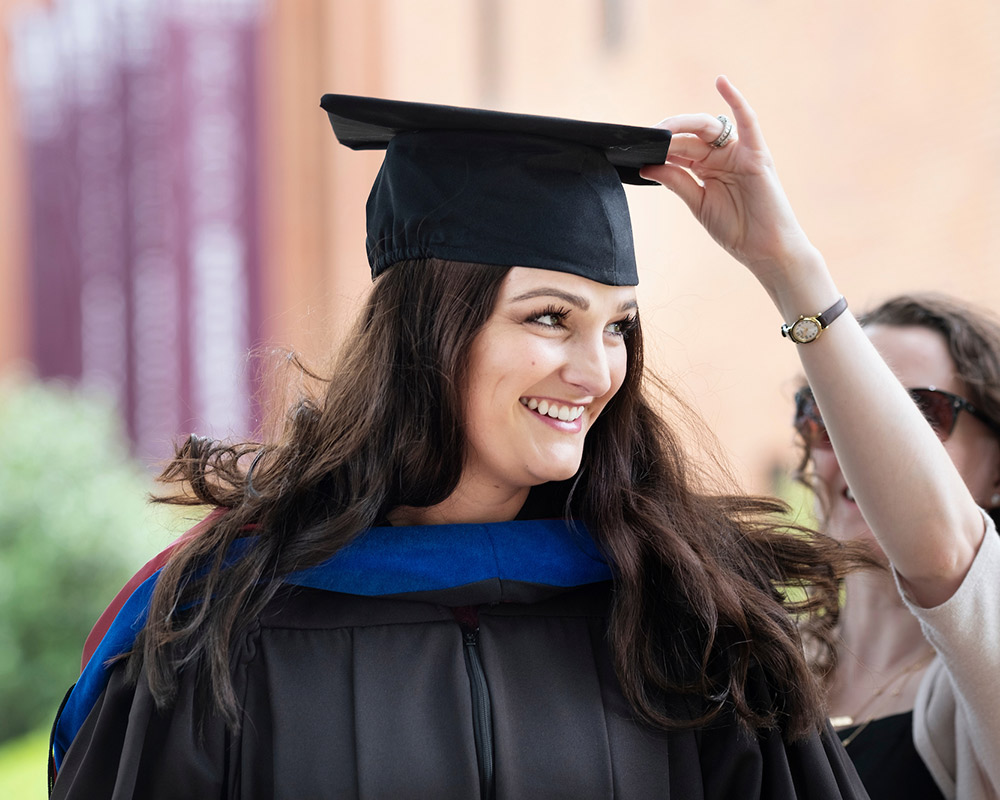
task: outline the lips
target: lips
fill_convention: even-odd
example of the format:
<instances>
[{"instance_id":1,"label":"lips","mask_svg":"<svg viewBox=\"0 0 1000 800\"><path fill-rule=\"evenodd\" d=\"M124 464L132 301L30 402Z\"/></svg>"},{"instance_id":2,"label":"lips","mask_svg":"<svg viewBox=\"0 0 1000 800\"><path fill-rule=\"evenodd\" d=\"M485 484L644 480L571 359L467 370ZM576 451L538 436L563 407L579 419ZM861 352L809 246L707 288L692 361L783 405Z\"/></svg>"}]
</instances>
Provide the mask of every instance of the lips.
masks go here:
<instances>
[{"instance_id":1,"label":"lips","mask_svg":"<svg viewBox=\"0 0 1000 800\"><path fill-rule=\"evenodd\" d=\"M543 399L528 397L520 397L520 402L529 409L543 416L566 422L572 422L582 417L584 406L567 405Z\"/></svg>"}]
</instances>

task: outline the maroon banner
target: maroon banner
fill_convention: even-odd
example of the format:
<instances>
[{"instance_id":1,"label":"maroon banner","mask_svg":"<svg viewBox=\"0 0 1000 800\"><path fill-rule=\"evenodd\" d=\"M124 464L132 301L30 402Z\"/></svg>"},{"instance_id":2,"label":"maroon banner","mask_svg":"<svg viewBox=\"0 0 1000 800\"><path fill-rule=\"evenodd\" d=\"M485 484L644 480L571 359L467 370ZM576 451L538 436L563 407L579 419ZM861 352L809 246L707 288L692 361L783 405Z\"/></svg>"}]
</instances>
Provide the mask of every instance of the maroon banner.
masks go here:
<instances>
[{"instance_id":1,"label":"maroon banner","mask_svg":"<svg viewBox=\"0 0 1000 800\"><path fill-rule=\"evenodd\" d=\"M35 13L13 19L11 50L23 131L28 200L27 217L30 260L28 286L30 355L40 375L78 379L82 374L79 243L76 215L80 200L74 151L77 110L69 102L64 49L53 17Z\"/></svg>"},{"instance_id":2,"label":"maroon banner","mask_svg":"<svg viewBox=\"0 0 1000 800\"><path fill-rule=\"evenodd\" d=\"M169 454L171 441L181 432L182 382L181 321L180 316L181 264L172 254L177 215L173 195L174 176L170 132L170 70L166 60L166 34L164 20L152 2L130 3L123 13L126 144L130 283L130 380L128 386L128 417L137 453L148 458L162 458Z\"/></svg>"},{"instance_id":3,"label":"maroon banner","mask_svg":"<svg viewBox=\"0 0 1000 800\"><path fill-rule=\"evenodd\" d=\"M188 424L202 433L221 438L249 430L254 383L247 356L259 324L259 258L256 161L257 133L255 93L258 31L256 15L241 13L241 3L220 3L214 15L192 12L193 4L184 4L168 25L167 61L175 78L171 88L171 116L177 220L173 241L175 257L183 269L181 314L186 398L191 414Z\"/></svg>"},{"instance_id":4,"label":"maroon banner","mask_svg":"<svg viewBox=\"0 0 1000 800\"><path fill-rule=\"evenodd\" d=\"M247 354L257 342L260 320L256 88L260 17L258 0L187 0L166 4L145 0L67 0L25 12L10 31L29 163L32 353L40 377L67 377L106 393L121 410L139 456L152 461L169 455L173 441L192 431L217 437L248 436L254 428L257 375Z\"/></svg>"}]
</instances>

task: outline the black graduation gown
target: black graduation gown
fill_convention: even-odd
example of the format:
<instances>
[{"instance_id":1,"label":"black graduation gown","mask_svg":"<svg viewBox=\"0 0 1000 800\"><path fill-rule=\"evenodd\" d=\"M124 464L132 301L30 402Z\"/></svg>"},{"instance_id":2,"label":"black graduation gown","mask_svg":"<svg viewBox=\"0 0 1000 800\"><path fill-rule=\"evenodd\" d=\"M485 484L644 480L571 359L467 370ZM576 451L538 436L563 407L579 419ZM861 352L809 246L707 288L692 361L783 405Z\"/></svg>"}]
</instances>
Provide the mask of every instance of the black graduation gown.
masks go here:
<instances>
[{"instance_id":1,"label":"black graduation gown","mask_svg":"<svg viewBox=\"0 0 1000 800\"><path fill-rule=\"evenodd\" d=\"M183 674L176 705L159 714L144 683L125 685L122 666L116 667L62 759L53 797L62 800L221 798L260 800L276 798L496 798L500 800L619 798L826 800L867 797L836 735L829 728L790 745L777 733L752 738L727 717L707 729L660 732L636 722L619 688L605 639L611 584L605 581L570 587L499 578L392 597L364 596L301 586L286 586L241 639L233 676L242 710L242 727L236 735L211 715L199 737L197 724L205 701L193 675ZM479 629L458 623L454 606L477 608Z\"/></svg>"}]
</instances>

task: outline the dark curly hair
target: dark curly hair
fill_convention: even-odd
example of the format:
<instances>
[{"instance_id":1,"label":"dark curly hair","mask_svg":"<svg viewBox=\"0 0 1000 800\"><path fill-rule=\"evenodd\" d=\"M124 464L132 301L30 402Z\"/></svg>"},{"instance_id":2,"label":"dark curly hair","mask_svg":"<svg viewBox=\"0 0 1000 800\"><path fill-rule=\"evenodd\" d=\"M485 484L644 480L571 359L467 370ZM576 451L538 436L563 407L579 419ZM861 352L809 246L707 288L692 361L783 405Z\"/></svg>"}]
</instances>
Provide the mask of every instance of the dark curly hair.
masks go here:
<instances>
[{"instance_id":1,"label":"dark curly hair","mask_svg":"<svg viewBox=\"0 0 1000 800\"><path fill-rule=\"evenodd\" d=\"M884 301L858 318L861 326L876 325L899 327L921 327L937 332L943 337L955 368L955 374L963 382L965 398L992 421L994 430L1000 430L1000 319L989 311L945 294L928 292L897 295ZM815 486L809 471L812 455L807 444L799 438L802 451L797 473L801 481L815 491ZM1000 527L1000 507L987 510Z\"/></svg>"}]
</instances>

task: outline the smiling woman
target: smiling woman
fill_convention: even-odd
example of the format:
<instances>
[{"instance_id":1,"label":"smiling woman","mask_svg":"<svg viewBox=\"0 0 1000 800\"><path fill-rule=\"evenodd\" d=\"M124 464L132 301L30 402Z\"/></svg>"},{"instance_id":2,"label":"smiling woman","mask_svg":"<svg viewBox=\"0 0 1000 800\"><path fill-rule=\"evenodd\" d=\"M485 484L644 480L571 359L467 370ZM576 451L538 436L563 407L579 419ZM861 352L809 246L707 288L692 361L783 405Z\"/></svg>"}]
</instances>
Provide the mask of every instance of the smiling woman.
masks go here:
<instances>
[{"instance_id":1,"label":"smiling woman","mask_svg":"<svg viewBox=\"0 0 1000 800\"><path fill-rule=\"evenodd\" d=\"M472 345L466 395L465 428L467 455L457 494L498 510L497 519L510 518L523 506L530 486L573 478L581 463L586 436L624 380L627 364L625 329L635 324L635 289L630 286L607 286L577 275L515 266L506 276L495 310Z\"/></svg>"},{"instance_id":2,"label":"smiling woman","mask_svg":"<svg viewBox=\"0 0 1000 800\"><path fill-rule=\"evenodd\" d=\"M189 490L178 502L211 504L216 512L147 571L163 568L129 593L57 720L54 739L55 797L564 798L862 798L864 791L825 717L818 682L806 664L796 618L836 619L839 578L865 560L851 547L807 530L791 536L777 516L783 505L769 499L703 492L674 433L646 397L632 234L622 181L644 183L638 168L665 160L670 132L332 95L322 101L342 143L387 151L368 202L368 252L375 285L320 397L301 399L274 442L228 444L190 438L163 476ZM719 139L718 119L699 117L706 143ZM811 588L793 604L776 587L790 583Z\"/></svg>"}]
</instances>

